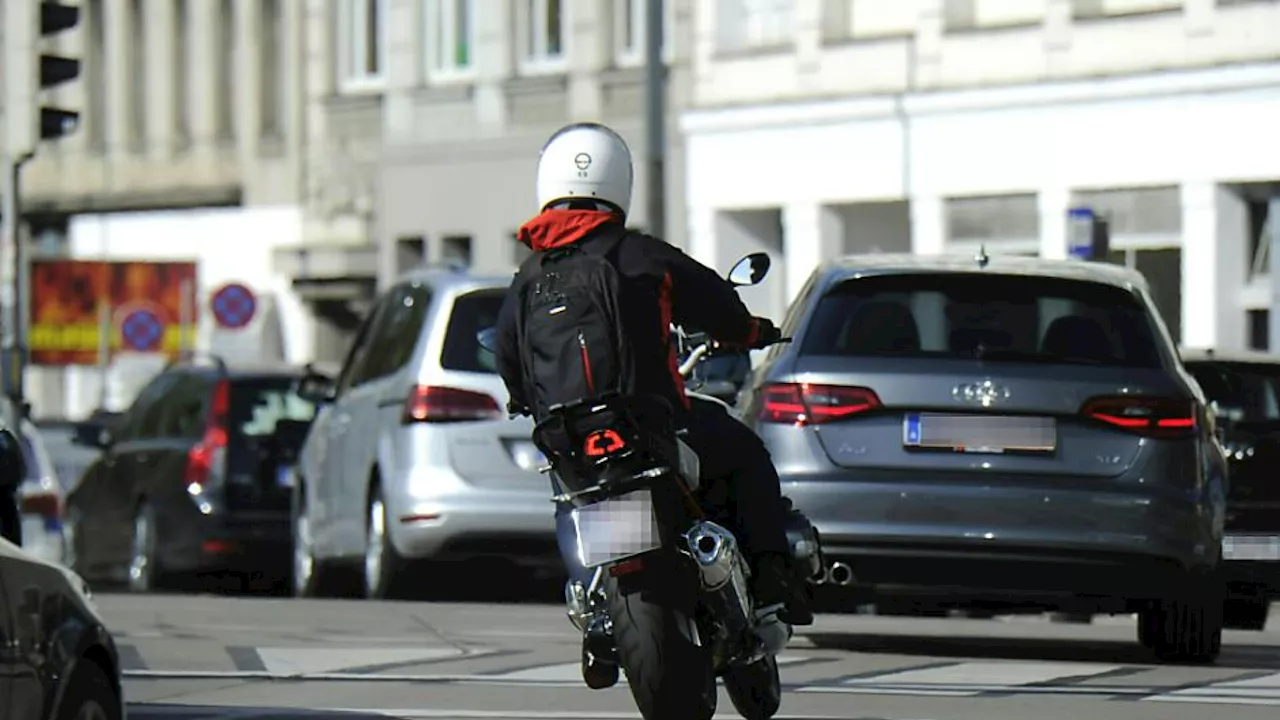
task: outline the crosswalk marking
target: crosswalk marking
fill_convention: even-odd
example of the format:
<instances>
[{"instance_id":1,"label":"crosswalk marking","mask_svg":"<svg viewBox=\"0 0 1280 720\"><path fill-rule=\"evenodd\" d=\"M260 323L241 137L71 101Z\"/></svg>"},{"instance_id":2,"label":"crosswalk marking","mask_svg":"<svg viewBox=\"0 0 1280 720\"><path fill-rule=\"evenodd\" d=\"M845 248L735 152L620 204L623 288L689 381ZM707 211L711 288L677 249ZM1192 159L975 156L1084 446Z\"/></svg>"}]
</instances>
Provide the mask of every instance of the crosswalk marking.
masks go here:
<instances>
[{"instance_id":1,"label":"crosswalk marking","mask_svg":"<svg viewBox=\"0 0 1280 720\"><path fill-rule=\"evenodd\" d=\"M580 663L564 663L532 667L483 675L485 679L502 680L535 683L563 683L582 684L582 674ZM797 663L810 661L811 657L783 655L777 658L779 666L793 665ZM621 684L626 679L620 679Z\"/></svg>"},{"instance_id":2,"label":"crosswalk marking","mask_svg":"<svg viewBox=\"0 0 1280 720\"><path fill-rule=\"evenodd\" d=\"M464 651L452 647L400 648L261 648L254 648L267 672L278 674L304 674L327 673L356 668L435 661L448 658L459 658L465 655Z\"/></svg>"},{"instance_id":3,"label":"crosswalk marking","mask_svg":"<svg viewBox=\"0 0 1280 720\"><path fill-rule=\"evenodd\" d=\"M1180 689L1143 699L1150 701L1175 702L1189 702L1235 704L1280 705L1280 672L1256 677L1223 681L1200 687Z\"/></svg>"}]
</instances>

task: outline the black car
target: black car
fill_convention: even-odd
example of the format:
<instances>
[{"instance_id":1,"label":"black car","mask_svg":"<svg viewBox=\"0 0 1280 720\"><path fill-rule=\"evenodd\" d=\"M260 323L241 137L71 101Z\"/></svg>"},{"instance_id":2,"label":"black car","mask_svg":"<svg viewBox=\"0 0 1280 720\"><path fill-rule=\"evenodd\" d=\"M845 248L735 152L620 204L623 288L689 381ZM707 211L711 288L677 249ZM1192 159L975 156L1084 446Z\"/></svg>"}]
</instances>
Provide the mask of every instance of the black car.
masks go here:
<instances>
[{"instance_id":1,"label":"black car","mask_svg":"<svg viewBox=\"0 0 1280 720\"><path fill-rule=\"evenodd\" d=\"M103 450L67 498L68 563L91 580L126 583L134 592L145 592L175 579L216 572L249 573L287 587L291 550L292 467L315 412L315 406L299 397L295 388L307 369L289 366L231 367L216 358L212 365L194 362L174 363L152 379L122 415L106 424L89 421L77 428L77 441Z\"/></svg>"},{"instance_id":2,"label":"black car","mask_svg":"<svg viewBox=\"0 0 1280 720\"><path fill-rule=\"evenodd\" d=\"M89 717L104 720L122 720L124 713L118 651L113 639L95 609L85 580L65 568L39 559L9 541L0 538L0 649L0 718L7 720L48 720ZM25 465L17 439L8 429L0 430L0 488L15 488L25 476Z\"/></svg>"},{"instance_id":3,"label":"black car","mask_svg":"<svg viewBox=\"0 0 1280 720\"><path fill-rule=\"evenodd\" d=\"M1209 350L1183 350L1183 365L1197 379L1208 399L1216 405L1220 437L1230 463L1229 490L1223 545L1223 554L1230 593L1225 610L1227 627L1260 630L1265 627L1270 603L1280 595L1280 356L1258 353L1225 352Z\"/></svg>"}]
</instances>

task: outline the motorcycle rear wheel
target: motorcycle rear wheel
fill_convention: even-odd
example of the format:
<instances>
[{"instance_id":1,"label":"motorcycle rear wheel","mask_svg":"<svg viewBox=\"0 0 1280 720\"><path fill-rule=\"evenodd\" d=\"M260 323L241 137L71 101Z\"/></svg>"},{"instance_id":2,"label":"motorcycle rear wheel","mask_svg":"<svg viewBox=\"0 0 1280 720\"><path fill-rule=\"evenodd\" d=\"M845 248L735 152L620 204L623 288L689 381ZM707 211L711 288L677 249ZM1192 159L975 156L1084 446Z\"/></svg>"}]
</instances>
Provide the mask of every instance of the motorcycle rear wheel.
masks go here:
<instances>
[{"instance_id":1,"label":"motorcycle rear wheel","mask_svg":"<svg viewBox=\"0 0 1280 720\"><path fill-rule=\"evenodd\" d=\"M715 714L717 703L717 683L710 655L706 649L693 643L681 629L683 617L672 609L655 604L638 592L623 594L612 577L607 586L608 606L620 663L638 708L645 720L710 720Z\"/></svg>"}]
</instances>

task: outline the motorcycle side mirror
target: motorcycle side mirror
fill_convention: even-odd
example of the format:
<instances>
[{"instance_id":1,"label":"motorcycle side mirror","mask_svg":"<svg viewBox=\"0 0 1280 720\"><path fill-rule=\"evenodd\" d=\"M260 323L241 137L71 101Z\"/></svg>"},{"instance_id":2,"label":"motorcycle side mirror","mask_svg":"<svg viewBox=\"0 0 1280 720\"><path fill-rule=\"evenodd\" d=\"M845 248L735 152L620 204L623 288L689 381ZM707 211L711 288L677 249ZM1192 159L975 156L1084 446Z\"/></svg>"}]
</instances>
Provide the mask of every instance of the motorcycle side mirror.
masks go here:
<instances>
[{"instance_id":1,"label":"motorcycle side mirror","mask_svg":"<svg viewBox=\"0 0 1280 720\"><path fill-rule=\"evenodd\" d=\"M496 328L490 327L477 332L476 338L480 348L489 353L494 353L496 350Z\"/></svg>"},{"instance_id":2,"label":"motorcycle side mirror","mask_svg":"<svg viewBox=\"0 0 1280 720\"><path fill-rule=\"evenodd\" d=\"M744 256L728 273L727 278L732 284L739 286L748 286L755 285L761 282L767 274L771 264L770 256L762 251Z\"/></svg>"}]
</instances>

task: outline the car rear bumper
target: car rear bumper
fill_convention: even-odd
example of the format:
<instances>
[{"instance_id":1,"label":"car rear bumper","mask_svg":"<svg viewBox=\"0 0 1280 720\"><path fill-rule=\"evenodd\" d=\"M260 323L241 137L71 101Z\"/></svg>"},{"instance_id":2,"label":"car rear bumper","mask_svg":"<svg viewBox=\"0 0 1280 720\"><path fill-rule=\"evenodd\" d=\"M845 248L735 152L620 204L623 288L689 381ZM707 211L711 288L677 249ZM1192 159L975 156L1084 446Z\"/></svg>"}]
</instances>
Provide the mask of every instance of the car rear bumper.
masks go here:
<instances>
[{"instance_id":1,"label":"car rear bumper","mask_svg":"<svg viewBox=\"0 0 1280 720\"><path fill-rule=\"evenodd\" d=\"M239 571L272 570L288 566L292 548L292 526L288 513L264 513L240 516L203 516L163 540L162 562L166 570L185 572L230 570Z\"/></svg>"},{"instance_id":2,"label":"car rear bumper","mask_svg":"<svg viewBox=\"0 0 1280 720\"><path fill-rule=\"evenodd\" d=\"M948 598L1034 601L1061 596L1096 596L1127 600L1157 599L1177 590L1190 574L1208 572L1216 567L1219 544L1208 513L1189 500L1147 494L1090 492L1039 486L982 485L972 482L854 481L847 472L784 479L783 490L820 530L826 560L847 562L855 576L854 587L868 594L925 594Z\"/></svg>"},{"instance_id":3,"label":"car rear bumper","mask_svg":"<svg viewBox=\"0 0 1280 720\"><path fill-rule=\"evenodd\" d=\"M389 533L394 546L403 557L419 559L455 559L481 557L496 557L539 565L560 563L555 531L554 511L549 482L535 479L526 487L515 489L498 485L471 485L449 470L423 467L415 469L418 482L408 481L397 485L402 490L389 496L390 525ZM432 492L411 493L409 488L433 488Z\"/></svg>"}]
</instances>

